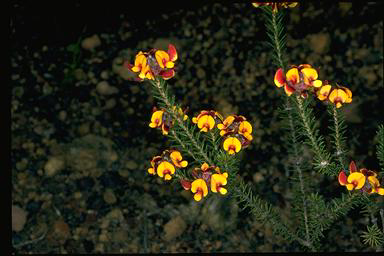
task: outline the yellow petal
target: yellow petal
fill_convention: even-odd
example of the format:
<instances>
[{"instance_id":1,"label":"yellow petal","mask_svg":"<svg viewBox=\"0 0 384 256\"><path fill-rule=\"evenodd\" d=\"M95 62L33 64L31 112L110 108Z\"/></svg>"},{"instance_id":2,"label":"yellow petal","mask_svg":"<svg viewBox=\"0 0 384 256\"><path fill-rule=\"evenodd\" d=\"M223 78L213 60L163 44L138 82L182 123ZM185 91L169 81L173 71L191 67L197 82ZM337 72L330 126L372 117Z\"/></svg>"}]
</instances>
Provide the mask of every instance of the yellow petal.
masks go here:
<instances>
[{"instance_id":1,"label":"yellow petal","mask_svg":"<svg viewBox=\"0 0 384 256\"><path fill-rule=\"evenodd\" d=\"M364 186L366 178L363 174L358 172L354 172L349 175L347 180L349 184L350 183L357 182L356 189L360 189Z\"/></svg>"},{"instance_id":2,"label":"yellow petal","mask_svg":"<svg viewBox=\"0 0 384 256\"><path fill-rule=\"evenodd\" d=\"M312 82L313 86L317 88L321 87L322 85L322 81L320 80L316 80Z\"/></svg>"},{"instance_id":3,"label":"yellow petal","mask_svg":"<svg viewBox=\"0 0 384 256\"><path fill-rule=\"evenodd\" d=\"M252 128L251 124L247 121L243 121L243 123L242 121L239 127L239 133L242 134L248 133L248 134L252 133Z\"/></svg>"},{"instance_id":4,"label":"yellow petal","mask_svg":"<svg viewBox=\"0 0 384 256\"><path fill-rule=\"evenodd\" d=\"M286 79L292 83L293 84L295 84L299 82L299 73L297 68L292 68L291 70L290 68L286 74Z\"/></svg>"},{"instance_id":5,"label":"yellow petal","mask_svg":"<svg viewBox=\"0 0 384 256\"><path fill-rule=\"evenodd\" d=\"M166 68L173 68L174 67L174 63L169 61L166 63Z\"/></svg>"},{"instance_id":6,"label":"yellow petal","mask_svg":"<svg viewBox=\"0 0 384 256\"><path fill-rule=\"evenodd\" d=\"M219 191L222 195L228 194L227 193L227 189L226 189L222 187L221 187Z\"/></svg>"},{"instance_id":7,"label":"yellow petal","mask_svg":"<svg viewBox=\"0 0 384 256\"><path fill-rule=\"evenodd\" d=\"M309 82L317 79L318 78L318 74L316 70L312 68L303 68L302 70L301 68L301 73L304 74L304 83L308 84Z\"/></svg>"},{"instance_id":8,"label":"yellow petal","mask_svg":"<svg viewBox=\"0 0 384 256\"><path fill-rule=\"evenodd\" d=\"M169 56L167 52L161 50L157 50L155 54L155 57L158 63L161 68L165 68L163 61L164 60L165 62L169 61Z\"/></svg>"}]
</instances>

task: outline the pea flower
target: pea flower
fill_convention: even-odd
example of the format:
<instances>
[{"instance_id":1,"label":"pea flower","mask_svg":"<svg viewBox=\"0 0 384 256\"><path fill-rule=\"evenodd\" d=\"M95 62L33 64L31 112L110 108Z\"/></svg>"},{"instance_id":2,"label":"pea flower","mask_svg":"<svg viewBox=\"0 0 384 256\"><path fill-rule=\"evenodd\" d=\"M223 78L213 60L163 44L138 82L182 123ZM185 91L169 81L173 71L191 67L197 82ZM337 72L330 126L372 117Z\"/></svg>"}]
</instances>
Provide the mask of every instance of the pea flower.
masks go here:
<instances>
[{"instance_id":1,"label":"pea flower","mask_svg":"<svg viewBox=\"0 0 384 256\"><path fill-rule=\"evenodd\" d=\"M174 68L178 55L175 47L171 44L169 44L167 53L163 50L153 49L147 52L140 51L135 57L134 65L126 62L124 65L126 67L131 71L135 73L140 72L138 76L138 81L143 81L144 79L153 80L157 77L161 77L166 80L172 78L175 74Z\"/></svg>"},{"instance_id":2,"label":"pea flower","mask_svg":"<svg viewBox=\"0 0 384 256\"><path fill-rule=\"evenodd\" d=\"M213 174L211 178L211 191L215 193L219 192L220 194L224 195L227 193L227 189L223 188L223 186L227 184L227 181L228 173L226 172L222 174L220 173Z\"/></svg>"},{"instance_id":3,"label":"pea flower","mask_svg":"<svg viewBox=\"0 0 384 256\"><path fill-rule=\"evenodd\" d=\"M225 151L229 151L227 152L231 155L240 151L242 147L241 142L238 138L230 136L224 140L223 147Z\"/></svg>"},{"instance_id":4,"label":"pea flower","mask_svg":"<svg viewBox=\"0 0 384 256\"><path fill-rule=\"evenodd\" d=\"M251 134L252 132L252 125L248 122L244 116L230 115L224 121L224 122L217 125L218 129L220 129L220 135L224 137L223 146L224 150L230 154L234 154L240 151L244 147L248 146L253 138Z\"/></svg>"},{"instance_id":5,"label":"pea flower","mask_svg":"<svg viewBox=\"0 0 384 256\"><path fill-rule=\"evenodd\" d=\"M180 168L182 167L186 167L188 164L189 163L185 160L181 160L183 159L180 152L175 150L174 150L170 153L170 157L172 161L175 165L175 166Z\"/></svg>"},{"instance_id":6,"label":"pea flower","mask_svg":"<svg viewBox=\"0 0 384 256\"><path fill-rule=\"evenodd\" d=\"M328 97L330 93L332 87L329 83L328 85L328 81L324 81L323 87L322 85L316 92L317 98L322 101L326 100Z\"/></svg>"},{"instance_id":7,"label":"pea flower","mask_svg":"<svg viewBox=\"0 0 384 256\"><path fill-rule=\"evenodd\" d=\"M368 180L370 186L367 189L367 191L369 194L376 193L380 195L384 195L384 188L382 188L380 187L380 183L378 179L374 176L370 176L369 175Z\"/></svg>"},{"instance_id":8,"label":"pea flower","mask_svg":"<svg viewBox=\"0 0 384 256\"><path fill-rule=\"evenodd\" d=\"M381 188L380 185L379 180L376 178L377 174L376 172L369 170L365 168L358 170L354 161L351 161L349 165L349 173L348 177L344 170L341 170L338 176L339 185L346 186L348 190L359 189L370 194L374 193L378 193L380 195L384 195L384 188Z\"/></svg>"},{"instance_id":9,"label":"pea flower","mask_svg":"<svg viewBox=\"0 0 384 256\"><path fill-rule=\"evenodd\" d=\"M154 128L161 128L163 136L164 135L168 135L170 128L173 126L174 122L170 114L165 110L159 110L155 107L154 106L152 111L153 111L149 125L149 127ZM182 118L184 122L188 117L185 113L188 110L186 109L183 111L180 107L177 112ZM172 107L175 111L176 107L176 106Z\"/></svg>"},{"instance_id":10,"label":"pea flower","mask_svg":"<svg viewBox=\"0 0 384 256\"><path fill-rule=\"evenodd\" d=\"M339 88L334 88L329 95L329 101L335 104L337 108L340 108L344 103L348 103L352 102L352 93L348 88L340 86L337 87Z\"/></svg>"},{"instance_id":11,"label":"pea flower","mask_svg":"<svg viewBox=\"0 0 384 256\"><path fill-rule=\"evenodd\" d=\"M169 150L164 150L161 156L155 156L151 161L151 166L148 170L148 174L149 173L153 175L157 174L160 177L164 178L164 180L170 180L175 172L177 167L178 168L183 168L187 166L188 162L182 159L181 153L176 150L173 149Z\"/></svg>"},{"instance_id":12,"label":"pea flower","mask_svg":"<svg viewBox=\"0 0 384 256\"><path fill-rule=\"evenodd\" d=\"M305 98L309 89L313 88L317 88L322 86L322 80L317 80L318 76L317 72L311 65L307 64L302 64L298 66L294 66L286 72L285 76L281 67L276 72L274 78L274 82L277 87L284 87L285 93L290 96L297 91L301 96Z\"/></svg>"},{"instance_id":13,"label":"pea flower","mask_svg":"<svg viewBox=\"0 0 384 256\"><path fill-rule=\"evenodd\" d=\"M194 192L194 198L196 201L200 201L202 198L207 196L208 192L208 188L206 182L202 179L196 179L198 180L194 180L191 185L191 190L193 194Z\"/></svg>"},{"instance_id":14,"label":"pea flower","mask_svg":"<svg viewBox=\"0 0 384 256\"><path fill-rule=\"evenodd\" d=\"M299 3L297 2L252 2L252 5L255 7L267 6L271 6L274 13L276 13L278 10L278 8L283 8L281 7L287 8L291 7L291 8L296 6Z\"/></svg>"},{"instance_id":15,"label":"pea flower","mask_svg":"<svg viewBox=\"0 0 384 256\"><path fill-rule=\"evenodd\" d=\"M209 110L202 110L198 116L192 118L192 122L198 125L198 128L200 128L200 131L203 132L207 132L211 130L217 125L222 122L223 118L219 113L213 110L207 111Z\"/></svg>"}]
</instances>

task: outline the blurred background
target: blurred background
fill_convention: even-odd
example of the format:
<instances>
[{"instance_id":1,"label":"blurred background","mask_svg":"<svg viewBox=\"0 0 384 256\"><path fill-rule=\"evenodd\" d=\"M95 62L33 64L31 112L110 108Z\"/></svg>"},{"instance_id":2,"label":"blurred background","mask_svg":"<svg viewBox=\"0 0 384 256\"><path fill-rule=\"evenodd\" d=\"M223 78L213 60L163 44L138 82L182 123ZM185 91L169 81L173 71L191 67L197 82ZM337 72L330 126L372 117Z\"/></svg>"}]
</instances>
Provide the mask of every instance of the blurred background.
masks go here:
<instances>
[{"instance_id":1,"label":"blurred background","mask_svg":"<svg viewBox=\"0 0 384 256\"><path fill-rule=\"evenodd\" d=\"M10 26L11 38L11 96L12 234L13 251L19 253L129 253L194 252L281 252L302 250L296 243L289 245L279 238L272 236L271 227L257 222L247 210L243 211L230 197L212 196L197 204L189 191L184 191L177 182L169 183L147 174L151 158L170 146L160 131L148 127L152 109L156 104L151 94L150 84L133 82L133 75L121 65L126 59L133 63L136 52L153 48L166 50L169 43L175 44L178 53L177 74L169 83L179 103L188 108L190 118L205 109L215 109L224 115L237 114L246 116L254 127L252 144L238 156L242 159L239 173L263 199L278 207L283 219L291 223L292 186L288 179L293 173L287 169L287 158L282 122L277 111L284 101L284 91L273 84L273 77L276 69L271 60L262 12L248 3L196 3L189 6L169 4L164 5L144 3L124 4L71 1L56 3L12 3ZM285 10L288 63L294 65L309 63L319 69L319 79L337 82L350 88L353 93L353 102L344 106L348 128L347 133L348 157L356 162L357 166L377 170L379 166L376 157L376 132L379 122L383 123L383 22L379 3L314 3L300 3L298 7ZM360 236L370 222L357 207L324 233L322 251L375 251L362 243ZM346 192L334 179L317 175L314 180L313 190L330 200ZM330 150L332 143L328 128L329 118L324 104L316 100L314 108ZM307 149L306 155L310 160L311 152ZM383 198L373 197L377 201L383 202Z\"/></svg>"}]
</instances>

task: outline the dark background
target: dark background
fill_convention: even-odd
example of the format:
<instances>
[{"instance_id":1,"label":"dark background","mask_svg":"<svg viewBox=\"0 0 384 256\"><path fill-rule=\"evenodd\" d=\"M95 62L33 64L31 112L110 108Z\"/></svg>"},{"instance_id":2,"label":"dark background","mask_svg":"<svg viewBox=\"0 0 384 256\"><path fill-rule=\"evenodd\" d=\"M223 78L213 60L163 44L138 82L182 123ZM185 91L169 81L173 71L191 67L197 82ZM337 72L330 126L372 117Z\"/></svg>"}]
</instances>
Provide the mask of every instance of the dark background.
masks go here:
<instances>
[{"instance_id":1,"label":"dark background","mask_svg":"<svg viewBox=\"0 0 384 256\"><path fill-rule=\"evenodd\" d=\"M246 116L254 128L252 145L238 154L242 161L240 174L263 199L278 207L282 218L290 223L293 189L290 177L294 175L287 168L289 162L282 123L277 111L285 97L284 92L273 85L274 66L271 61L261 10L254 8L248 3L218 3L196 2L192 4L139 2L135 5L121 2L102 3L89 1L35 2L12 2L11 15L11 121L12 205L18 205L27 215L22 231L12 231L12 243L17 253L53 253L210 252L240 252L303 251L296 243L290 245L271 235L271 227L259 224L248 211L242 211L230 197L211 196L199 204L195 203L189 191L183 191L178 183L169 184L146 174L151 158L170 146L169 141L159 131L148 127L152 108L156 103L151 94L150 84L130 81L133 77L116 71L124 58L133 63L136 52L153 48L166 49L167 43L174 43L179 53L177 76L168 81L179 103L190 108L189 117L196 116L202 109L215 109L224 115L239 114ZM332 3L322 2L302 3L296 8L286 10L287 56L289 64L309 63L319 69L319 78L338 82L352 89L354 101L341 109L346 116L348 160L355 160L358 166L378 170L379 166L376 158L377 128L382 121L383 69L382 3ZM375 251L361 242L360 234L370 222L358 207L339 220L326 232L322 242L324 251ZM332 177L316 175L310 191L319 193L328 201L346 192ZM330 152L333 144L328 128L329 120L323 103L315 101L313 108ZM102 43L92 51L77 46L78 60L73 63L74 54L66 47L96 34ZM106 81L119 92L108 96L98 92L97 85L102 81ZM47 174L47 163L53 159L61 159L66 163L52 175ZM306 148L305 157L311 160L311 152ZM377 201L382 203L382 198L372 197ZM34 240L44 234L44 240ZM306 174L311 175L311 165Z\"/></svg>"}]
</instances>

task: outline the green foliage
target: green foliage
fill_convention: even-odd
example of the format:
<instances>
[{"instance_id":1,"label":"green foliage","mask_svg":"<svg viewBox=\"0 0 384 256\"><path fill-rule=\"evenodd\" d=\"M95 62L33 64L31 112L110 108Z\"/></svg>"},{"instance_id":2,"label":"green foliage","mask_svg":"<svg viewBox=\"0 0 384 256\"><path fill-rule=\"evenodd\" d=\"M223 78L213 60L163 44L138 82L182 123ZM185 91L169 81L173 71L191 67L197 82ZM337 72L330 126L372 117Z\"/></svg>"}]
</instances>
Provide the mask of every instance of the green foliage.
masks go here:
<instances>
[{"instance_id":1,"label":"green foliage","mask_svg":"<svg viewBox=\"0 0 384 256\"><path fill-rule=\"evenodd\" d=\"M286 44L286 34L284 30L284 26L283 22L284 16L284 11L279 11L275 14L270 6L261 7L264 12L267 35L270 40L271 41L266 43L273 49L272 58L275 65L284 69L286 66L286 61L284 58L284 51Z\"/></svg>"},{"instance_id":2,"label":"green foliage","mask_svg":"<svg viewBox=\"0 0 384 256\"><path fill-rule=\"evenodd\" d=\"M362 233L361 237L363 240L364 244L366 244L372 247L378 247L384 245L384 235L383 231L380 230L376 224L371 225L373 226L367 226L367 231Z\"/></svg>"},{"instance_id":3,"label":"green foliage","mask_svg":"<svg viewBox=\"0 0 384 256\"><path fill-rule=\"evenodd\" d=\"M338 169L339 170L345 167L346 164L345 157L347 150L345 149L346 141L345 133L347 128L345 122L345 118L343 112L336 108L336 106L332 104L331 106L331 104L327 106L328 113L332 118L332 125L330 126L332 141L334 143L335 155L337 159L339 164Z\"/></svg>"},{"instance_id":4,"label":"green foliage","mask_svg":"<svg viewBox=\"0 0 384 256\"><path fill-rule=\"evenodd\" d=\"M377 151L376 149L377 158L379 161L380 166L381 168L380 175L384 175L384 125L382 124L381 124L378 129L377 134L378 138Z\"/></svg>"},{"instance_id":5,"label":"green foliage","mask_svg":"<svg viewBox=\"0 0 384 256\"><path fill-rule=\"evenodd\" d=\"M76 43L73 43L67 46L66 49L71 55L72 59L71 63L64 63L64 65L68 68L68 72L66 73L64 78L63 81L64 84L72 83L74 79L74 71L77 69L81 59L82 54L81 49L81 42L83 38L83 37L80 36L77 41ZM82 35L86 30L86 25L83 29Z\"/></svg>"},{"instance_id":6,"label":"green foliage","mask_svg":"<svg viewBox=\"0 0 384 256\"><path fill-rule=\"evenodd\" d=\"M296 96L296 97L292 99L295 111L294 112L296 125L298 129L299 134L303 136L305 143L310 146L314 154L313 164L314 168L324 174L331 175L329 176L337 175L337 169L335 165L332 161L331 155L327 152L323 136L320 135L319 129L319 125L313 113L312 107L310 106L311 102L310 98L303 100L300 96Z\"/></svg>"},{"instance_id":7,"label":"green foliage","mask_svg":"<svg viewBox=\"0 0 384 256\"><path fill-rule=\"evenodd\" d=\"M164 79L159 79L152 82L153 88L153 95L158 101L158 105L169 113L174 121L174 124L169 134L170 139L183 153L188 155L193 158L196 163L199 167L205 162L210 165L218 166L223 171L228 171L230 175L228 179L231 181L236 176L236 172L238 168L238 157L234 155L230 156L222 149L220 149L220 142L221 138L217 129L204 134L197 129L195 124L191 123L190 118L184 121L178 111L180 106L175 102L175 98L168 88L168 87ZM182 173L181 176L185 176Z\"/></svg>"}]
</instances>

